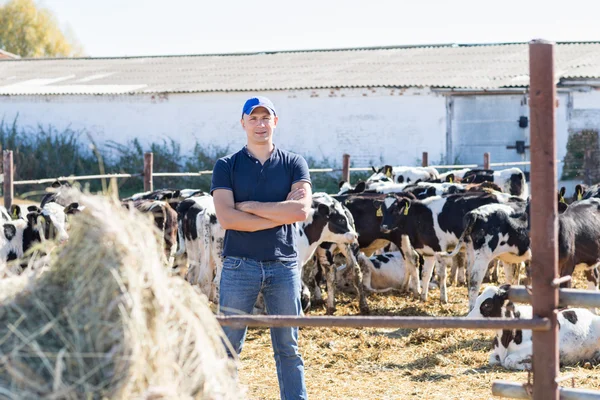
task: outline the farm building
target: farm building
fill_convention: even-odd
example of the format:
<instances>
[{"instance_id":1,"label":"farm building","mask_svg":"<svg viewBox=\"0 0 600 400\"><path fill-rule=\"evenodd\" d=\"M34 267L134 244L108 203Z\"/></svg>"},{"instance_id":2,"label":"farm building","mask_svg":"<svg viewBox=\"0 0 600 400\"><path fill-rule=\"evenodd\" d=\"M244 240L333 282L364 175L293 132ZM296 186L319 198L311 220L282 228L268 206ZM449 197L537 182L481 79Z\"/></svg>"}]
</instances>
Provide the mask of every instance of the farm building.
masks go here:
<instances>
[{"instance_id":1,"label":"farm building","mask_svg":"<svg viewBox=\"0 0 600 400\"><path fill-rule=\"evenodd\" d=\"M58 129L86 129L98 143L109 140L123 143L136 137L148 141L159 141L166 137L175 139L186 150L196 144L235 151L246 142L239 123L242 102L251 95L264 94L274 100L281 118L276 137L276 145L339 166L342 153L350 153L353 166L362 167L383 163L416 165L423 151L428 151L430 164L482 163L483 152L491 152L493 163L528 160L529 126L527 96L528 74L528 45L524 43L484 45L443 45L276 52L244 54L62 59L9 59L0 61L0 119L10 123L18 116L19 124L25 126L50 125ZM558 92L557 111L557 146L559 159L565 158L568 136L584 130L600 130L600 43L559 43L556 47L556 64Z\"/></svg>"}]
</instances>

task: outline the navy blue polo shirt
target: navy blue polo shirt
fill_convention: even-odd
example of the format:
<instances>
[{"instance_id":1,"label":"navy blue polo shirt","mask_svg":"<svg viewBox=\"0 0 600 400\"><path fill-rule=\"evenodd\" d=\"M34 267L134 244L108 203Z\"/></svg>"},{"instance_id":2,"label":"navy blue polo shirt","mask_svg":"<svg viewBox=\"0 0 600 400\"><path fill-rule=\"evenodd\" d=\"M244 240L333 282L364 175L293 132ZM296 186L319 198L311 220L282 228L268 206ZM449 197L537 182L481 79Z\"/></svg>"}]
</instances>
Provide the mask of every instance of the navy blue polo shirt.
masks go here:
<instances>
[{"instance_id":1,"label":"navy blue polo shirt","mask_svg":"<svg viewBox=\"0 0 600 400\"><path fill-rule=\"evenodd\" d=\"M253 201L266 202L278 202L285 201L294 183L301 181L311 182L307 164L304 158L299 155L290 152L275 148L269 159L262 164L244 148L238 152L219 159L214 166L210 193L217 189L232 190L235 202ZM284 261L297 261L297 250L295 232L292 223L268 229L254 232L247 232L232 230L226 230L224 241L223 256L245 257L259 261L279 260Z\"/></svg>"}]
</instances>

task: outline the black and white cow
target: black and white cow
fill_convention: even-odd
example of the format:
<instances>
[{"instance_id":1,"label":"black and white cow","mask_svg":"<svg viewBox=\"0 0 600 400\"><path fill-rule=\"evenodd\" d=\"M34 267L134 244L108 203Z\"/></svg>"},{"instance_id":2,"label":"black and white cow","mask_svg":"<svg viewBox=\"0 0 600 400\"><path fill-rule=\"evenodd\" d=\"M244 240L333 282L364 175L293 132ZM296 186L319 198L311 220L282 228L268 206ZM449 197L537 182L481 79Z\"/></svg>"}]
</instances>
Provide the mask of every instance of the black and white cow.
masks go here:
<instances>
[{"instance_id":1,"label":"black and white cow","mask_svg":"<svg viewBox=\"0 0 600 400\"><path fill-rule=\"evenodd\" d=\"M421 181L439 180L439 172L433 167L413 167L401 166L393 167L390 165L386 165L378 169L372 167L374 173L367 179L367 182L380 181L385 181L390 180L395 183L415 183Z\"/></svg>"},{"instance_id":2,"label":"black and white cow","mask_svg":"<svg viewBox=\"0 0 600 400\"><path fill-rule=\"evenodd\" d=\"M512 284L518 283L518 270L511 266L531 259L529 231L529 220L527 212L527 202L518 197L513 197L501 204L488 204L474 209L466 213L463 218L464 229L454 250L449 256L455 256L465 244L469 275L469 311L473 308L486 272L491 261L498 258L504 266L507 283Z\"/></svg>"},{"instance_id":3,"label":"black and white cow","mask_svg":"<svg viewBox=\"0 0 600 400\"><path fill-rule=\"evenodd\" d=\"M404 291L408 289L411 277L407 269L404 261L405 257L399 250L394 252L389 252L374 256L368 257L361 252L358 257L358 261L361 267L364 287L371 292L386 292L395 289ZM413 258L411 262L416 265L420 264L418 253L414 252L409 256Z\"/></svg>"},{"instance_id":4,"label":"black and white cow","mask_svg":"<svg viewBox=\"0 0 600 400\"><path fill-rule=\"evenodd\" d=\"M377 200L377 206L382 208L383 217L380 229L385 233L396 233L396 239L406 236L411 246L424 257L424 261L421 284L421 300L426 301L428 296L428 289L436 259L436 253L454 248L459 242L459 238L464 231L463 222L463 216L468 212L484 205L490 204L507 203L512 196L498 192L475 192L470 193L431 197L424 200L412 200L405 198L399 198L395 195L388 195L383 202ZM447 302L446 283L446 268L444 263L438 270L440 281L440 299L443 303ZM399 248L403 245L402 240L394 241Z\"/></svg>"},{"instance_id":5,"label":"black and white cow","mask_svg":"<svg viewBox=\"0 0 600 400\"><path fill-rule=\"evenodd\" d=\"M199 286L200 290L212 301L218 303L218 288L222 266L222 255L225 231L218 222L212 196L211 195L192 197L179 202L177 208L179 246L176 256L181 257L184 252L187 257L187 272L184 278L191 283ZM184 268L178 264L177 268Z\"/></svg>"},{"instance_id":6,"label":"black and white cow","mask_svg":"<svg viewBox=\"0 0 600 400\"><path fill-rule=\"evenodd\" d=\"M0 237L0 264L4 273L15 274L21 273L27 266L30 261L27 257L28 252L37 244L51 240L63 244L68 238L68 225L67 216L78 213L79 203L73 203L66 207L50 201L42 209L36 206L29 206L27 214L22 218L21 214L16 214L16 219L8 221L3 220L3 227ZM20 211L20 208L14 209Z\"/></svg>"},{"instance_id":7,"label":"black and white cow","mask_svg":"<svg viewBox=\"0 0 600 400\"><path fill-rule=\"evenodd\" d=\"M585 360L600 361L600 318L586 309L573 308L559 311L558 315L559 337L559 355L561 364L574 364ZM532 335L531 330L498 330L494 339L492 351L489 358L489 365L498 365L511 370L531 370L532 358ZM507 299L510 285L504 285L500 287L488 286L476 300L475 306L472 311L468 314L468 318L518 318L528 319L532 318L532 307L527 305L516 305Z\"/></svg>"},{"instance_id":8,"label":"black and white cow","mask_svg":"<svg viewBox=\"0 0 600 400\"><path fill-rule=\"evenodd\" d=\"M531 256L530 245L529 203L516 201L513 197L512 202L501 205L492 205L484 206L466 214L464 219L465 229L459 241L458 248L465 242L471 266L471 281L469 289L469 303L471 311L481 283L482 272L491 258L498 257L505 262L505 271L509 283L514 283L518 273L506 263L518 263L530 260ZM572 275L576 267L585 268L585 274L588 281L588 289L598 290L598 265L600 261L600 199L592 198L572 203L558 218L559 228L558 239L559 261L559 272L561 276ZM570 287L571 283L567 281L562 287Z\"/></svg>"},{"instance_id":9,"label":"black and white cow","mask_svg":"<svg viewBox=\"0 0 600 400\"><path fill-rule=\"evenodd\" d=\"M503 192L520 197L525 200L529 198L529 191L525 175L519 168L512 168L498 171L479 169L471 170L464 175L461 184L474 183L491 182L495 183L502 188Z\"/></svg>"}]
</instances>

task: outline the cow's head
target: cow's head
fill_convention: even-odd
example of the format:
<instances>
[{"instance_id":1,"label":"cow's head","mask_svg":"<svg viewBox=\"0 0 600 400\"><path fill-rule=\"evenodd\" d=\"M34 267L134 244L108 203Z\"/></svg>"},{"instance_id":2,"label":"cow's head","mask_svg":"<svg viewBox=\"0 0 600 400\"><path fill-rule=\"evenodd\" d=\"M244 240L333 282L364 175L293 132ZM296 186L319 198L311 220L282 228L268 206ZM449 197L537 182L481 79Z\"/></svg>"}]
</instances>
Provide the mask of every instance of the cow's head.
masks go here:
<instances>
[{"instance_id":1,"label":"cow's head","mask_svg":"<svg viewBox=\"0 0 600 400\"><path fill-rule=\"evenodd\" d=\"M312 221L306 221L315 226L322 226L323 228L320 237L321 241L326 241L338 243L350 243L357 240L358 235L355 229L353 217L349 210L338 201L328 195L320 194L314 197L313 204L313 208L314 212L312 216Z\"/></svg>"},{"instance_id":2,"label":"cow's head","mask_svg":"<svg viewBox=\"0 0 600 400\"><path fill-rule=\"evenodd\" d=\"M385 165L378 169L372 166L373 173L367 180L367 182L393 182L394 180L393 167L390 165Z\"/></svg>"},{"instance_id":3,"label":"cow's head","mask_svg":"<svg viewBox=\"0 0 600 400\"><path fill-rule=\"evenodd\" d=\"M359 181L354 188L349 182L344 181L340 181L339 184L339 190L338 195L348 194L361 193L365 191L366 187L366 183L363 181Z\"/></svg>"},{"instance_id":4,"label":"cow's head","mask_svg":"<svg viewBox=\"0 0 600 400\"><path fill-rule=\"evenodd\" d=\"M400 198L392 194L388 194L383 201L377 200L374 201L377 212L377 216L382 218L380 228L383 233L388 233L397 228L399 224L401 224L404 218L409 215L409 211L412 203L410 199L406 198Z\"/></svg>"},{"instance_id":5,"label":"cow's head","mask_svg":"<svg viewBox=\"0 0 600 400\"><path fill-rule=\"evenodd\" d=\"M579 201L584 199L584 195L587 189L587 186L583 184L577 184L575 188L575 192L573 197L573 201Z\"/></svg>"},{"instance_id":6,"label":"cow's head","mask_svg":"<svg viewBox=\"0 0 600 400\"><path fill-rule=\"evenodd\" d=\"M78 203L72 203L65 207L62 206L57 203L52 202L46 204L43 209L36 206L32 206L28 207L27 222L34 234L34 239L40 241L51 240L55 240L60 243L65 242L69 237L67 232L68 228L68 215L72 215L80 212Z\"/></svg>"},{"instance_id":7,"label":"cow's head","mask_svg":"<svg viewBox=\"0 0 600 400\"><path fill-rule=\"evenodd\" d=\"M467 318L496 318L513 316L514 310L514 304L508 300L508 292L511 286L507 284L499 287L491 286L486 287L482 293L477 297L474 308L468 313Z\"/></svg>"}]
</instances>

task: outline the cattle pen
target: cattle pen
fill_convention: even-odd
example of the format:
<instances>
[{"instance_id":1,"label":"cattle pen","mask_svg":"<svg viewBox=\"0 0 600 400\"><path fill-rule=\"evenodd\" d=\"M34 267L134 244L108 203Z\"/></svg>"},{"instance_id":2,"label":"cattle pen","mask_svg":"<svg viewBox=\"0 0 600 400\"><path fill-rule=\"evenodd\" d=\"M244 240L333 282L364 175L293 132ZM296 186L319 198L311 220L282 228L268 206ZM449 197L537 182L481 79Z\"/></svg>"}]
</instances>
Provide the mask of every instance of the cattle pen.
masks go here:
<instances>
[{"instance_id":1,"label":"cattle pen","mask_svg":"<svg viewBox=\"0 0 600 400\"><path fill-rule=\"evenodd\" d=\"M327 316L290 317L276 316L216 316L221 325L233 325L259 327L299 326L304 327L349 327L457 329L487 330L504 329L531 329L533 333L533 382L517 383L502 381L493 382L492 395L510 398L532 398L536 400L581 399L600 399L600 392L558 386L564 379L559 376L559 365L557 309L564 305L600 308L600 293L590 291L559 289L560 284L569 277L558 279L558 273L556 179L556 156L555 112L556 94L554 66L554 43L534 39L529 45L530 63L529 103L531 119L531 162L491 163L489 153L484 154L483 164L436 166L442 168L472 168L481 166L485 169L495 166L531 165L532 207L531 227L532 235L532 287L514 286L509 290L509 299L532 304L534 317L530 319L511 320L467 319L463 317L392 317L358 316L339 317ZM212 170L186 173L152 172L153 153L144 154L144 171L136 174L119 174L66 177L21 181L13 181L13 162L12 151L6 149L3 153L4 179L4 205L9 208L13 201L14 185L51 183L57 180L83 180L90 179L143 177L145 191L153 191L153 177L168 176L194 176L211 174ZM370 168L350 168L350 155L343 155L343 169L311 169L310 172L341 172L344 180L349 181L350 171L368 171ZM423 166L428 165L428 154L424 153L422 159Z\"/></svg>"}]
</instances>

